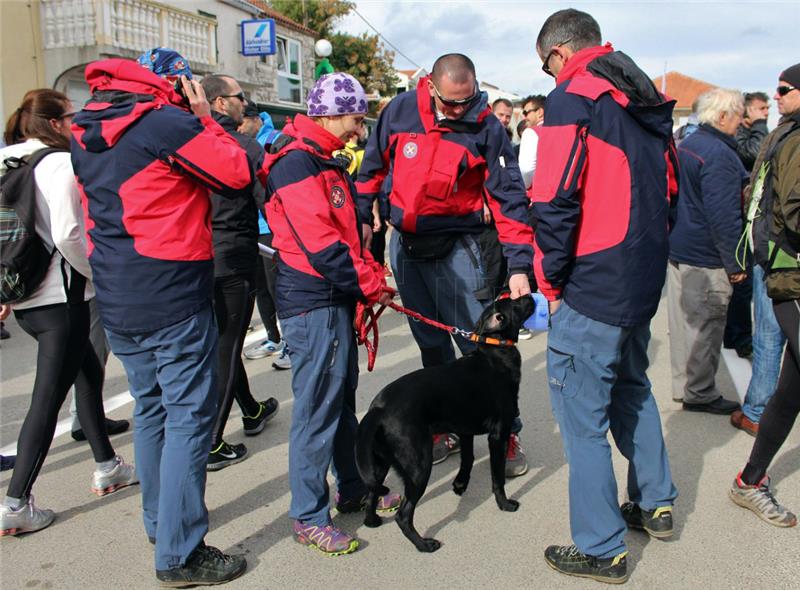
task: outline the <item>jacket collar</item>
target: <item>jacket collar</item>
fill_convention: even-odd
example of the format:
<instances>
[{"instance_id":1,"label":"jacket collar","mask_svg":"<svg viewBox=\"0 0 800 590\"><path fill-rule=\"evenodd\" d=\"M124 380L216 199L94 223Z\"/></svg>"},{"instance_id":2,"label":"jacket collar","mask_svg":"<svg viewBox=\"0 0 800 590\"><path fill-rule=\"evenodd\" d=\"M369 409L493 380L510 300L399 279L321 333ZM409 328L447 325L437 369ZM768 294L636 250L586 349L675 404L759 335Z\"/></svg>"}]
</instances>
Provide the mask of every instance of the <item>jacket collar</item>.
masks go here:
<instances>
[{"instance_id":1,"label":"jacket collar","mask_svg":"<svg viewBox=\"0 0 800 590\"><path fill-rule=\"evenodd\" d=\"M86 67L85 74L86 80L93 95L99 91L114 90L137 94L152 95L156 103L167 103L186 109L185 101L174 89L170 82L157 76L134 61L130 60L114 58L91 63Z\"/></svg>"},{"instance_id":2,"label":"jacket collar","mask_svg":"<svg viewBox=\"0 0 800 590\"><path fill-rule=\"evenodd\" d=\"M426 133L435 129L441 131L474 132L478 130L487 116L492 115L491 109L488 105L488 94L484 91L479 91L479 97L474 101L461 119L455 120L437 120L433 98L431 97L427 87L427 81L431 79L430 75L419 79L416 91L418 111Z\"/></svg>"},{"instance_id":3,"label":"jacket collar","mask_svg":"<svg viewBox=\"0 0 800 590\"><path fill-rule=\"evenodd\" d=\"M238 130L238 126L232 118L224 114L217 111L212 110L211 114L213 118L225 131L229 133L234 132Z\"/></svg>"},{"instance_id":4,"label":"jacket collar","mask_svg":"<svg viewBox=\"0 0 800 590\"><path fill-rule=\"evenodd\" d=\"M276 162L291 151L296 150L304 151L317 157L335 162L332 155L334 151L344 148L345 143L327 131L308 117L299 113L289 122L283 128L280 139L273 144L273 148L278 151L266 155L262 169L266 175Z\"/></svg>"},{"instance_id":5,"label":"jacket collar","mask_svg":"<svg viewBox=\"0 0 800 590\"><path fill-rule=\"evenodd\" d=\"M589 63L598 57L610 53L614 50L610 42L602 46L597 46L585 48L575 52L560 71L556 80L556 85L561 85L562 83L570 80L577 75L586 71L586 68Z\"/></svg>"},{"instance_id":6,"label":"jacket collar","mask_svg":"<svg viewBox=\"0 0 800 590\"><path fill-rule=\"evenodd\" d=\"M726 134L720 131L711 125L703 123L699 125L699 130L703 131L719 139L728 145L732 149L736 151L737 147L737 143L735 137Z\"/></svg>"}]
</instances>

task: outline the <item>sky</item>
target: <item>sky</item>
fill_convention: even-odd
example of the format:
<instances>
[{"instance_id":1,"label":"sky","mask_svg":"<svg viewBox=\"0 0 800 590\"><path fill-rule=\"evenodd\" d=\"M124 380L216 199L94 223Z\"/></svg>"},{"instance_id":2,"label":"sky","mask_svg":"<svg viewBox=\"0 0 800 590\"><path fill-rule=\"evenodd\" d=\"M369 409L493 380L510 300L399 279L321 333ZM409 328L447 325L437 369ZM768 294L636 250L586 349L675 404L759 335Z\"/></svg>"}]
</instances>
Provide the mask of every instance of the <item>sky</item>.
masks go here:
<instances>
[{"instance_id":1,"label":"sky","mask_svg":"<svg viewBox=\"0 0 800 590\"><path fill-rule=\"evenodd\" d=\"M720 86L747 91L763 90L773 96L779 72L800 60L800 0L774 1L707 2L695 1L673 2L592 2L488 1L482 0L464 1L356 0L356 10L413 61L429 70L436 57L447 52L463 52L474 60L479 79L520 95L550 92L555 82L541 71L541 63L534 50L535 40L545 19L555 11L570 7L589 12L600 24L603 40L612 42L615 48L628 54L652 77L673 70ZM372 31L356 14L352 13L337 23L337 29L353 34ZM414 69L414 65L399 55L395 56L396 69Z\"/></svg>"}]
</instances>

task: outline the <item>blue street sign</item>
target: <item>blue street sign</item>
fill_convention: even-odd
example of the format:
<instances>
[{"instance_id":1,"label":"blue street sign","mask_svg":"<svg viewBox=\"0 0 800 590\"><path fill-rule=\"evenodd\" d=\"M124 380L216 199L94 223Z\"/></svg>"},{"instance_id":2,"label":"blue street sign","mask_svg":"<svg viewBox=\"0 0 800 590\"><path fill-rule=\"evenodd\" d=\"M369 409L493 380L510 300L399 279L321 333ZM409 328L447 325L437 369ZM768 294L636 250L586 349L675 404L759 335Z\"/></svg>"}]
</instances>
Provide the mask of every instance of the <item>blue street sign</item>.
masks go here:
<instances>
[{"instance_id":1,"label":"blue street sign","mask_svg":"<svg viewBox=\"0 0 800 590\"><path fill-rule=\"evenodd\" d=\"M273 55L276 51L275 32L275 24L273 19L259 19L257 20L246 20L241 22L241 53L245 56Z\"/></svg>"}]
</instances>

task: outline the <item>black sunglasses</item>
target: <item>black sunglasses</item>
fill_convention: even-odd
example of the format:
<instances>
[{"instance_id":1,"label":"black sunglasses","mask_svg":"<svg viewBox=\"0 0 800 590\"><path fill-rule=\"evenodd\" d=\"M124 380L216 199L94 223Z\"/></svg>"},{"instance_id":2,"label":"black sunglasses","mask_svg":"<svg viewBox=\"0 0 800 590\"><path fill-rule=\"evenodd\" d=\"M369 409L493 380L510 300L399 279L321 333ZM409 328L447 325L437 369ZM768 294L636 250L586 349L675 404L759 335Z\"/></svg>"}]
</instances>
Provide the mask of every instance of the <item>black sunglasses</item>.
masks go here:
<instances>
[{"instance_id":1,"label":"black sunglasses","mask_svg":"<svg viewBox=\"0 0 800 590\"><path fill-rule=\"evenodd\" d=\"M542 69L543 72L548 75L555 78L555 74L551 70L549 66L549 61L553 55L556 48L561 47L572 41L572 38L567 40L556 45L552 48L543 62Z\"/></svg>"},{"instance_id":2,"label":"black sunglasses","mask_svg":"<svg viewBox=\"0 0 800 590\"><path fill-rule=\"evenodd\" d=\"M788 86L778 86L776 89L777 94L782 97L785 96L790 92L797 89L796 87Z\"/></svg>"},{"instance_id":3,"label":"black sunglasses","mask_svg":"<svg viewBox=\"0 0 800 590\"><path fill-rule=\"evenodd\" d=\"M239 93L230 95L221 95L218 97L225 98L236 98L243 103L247 101L243 92Z\"/></svg>"},{"instance_id":4,"label":"black sunglasses","mask_svg":"<svg viewBox=\"0 0 800 590\"><path fill-rule=\"evenodd\" d=\"M541 109L537 107L532 109L526 110L522 110L522 112L523 116L527 116L528 114L533 113Z\"/></svg>"},{"instance_id":5,"label":"black sunglasses","mask_svg":"<svg viewBox=\"0 0 800 590\"><path fill-rule=\"evenodd\" d=\"M432 84L437 97L442 103L444 105L448 107L453 107L464 106L469 104L475 100L479 93L477 82L476 82L473 94L467 98L461 99L447 99L442 96L434 84Z\"/></svg>"}]
</instances>

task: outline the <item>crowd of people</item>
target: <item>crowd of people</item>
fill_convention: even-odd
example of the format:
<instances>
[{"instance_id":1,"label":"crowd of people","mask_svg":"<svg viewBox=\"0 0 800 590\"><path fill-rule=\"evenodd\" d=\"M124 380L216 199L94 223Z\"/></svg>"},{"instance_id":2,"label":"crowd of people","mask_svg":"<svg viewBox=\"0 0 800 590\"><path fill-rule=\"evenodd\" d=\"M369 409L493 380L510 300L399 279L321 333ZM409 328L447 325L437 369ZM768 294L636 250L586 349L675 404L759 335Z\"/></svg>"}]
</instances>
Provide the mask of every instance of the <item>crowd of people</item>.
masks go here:
<instances>
[{"instance_id":1,"label":"crowd of people","mask_svg":"<svg viewBox=\"0 0 800 590\"><path fill-rule=\"evenodd\" d=\"M6 125L0 163L5 210L33 223L26 239L43 247L43 267L5 275L0 320L10 315L39 345L31 404L19 434L16 462L0 511L0 536L36 532L52 524L56 514L35 505L31 491L52 442L60 408L74 384L73 439L89 441L95 462L91 489L100 496L140 483L145 534L154 547L156 578L169 587L228 582L246 571L246 559L207 545L206 474L246 460L248 449L223 437L234 399L240 408L244 435L258 436L279 411L278 400L253 397L243 359L272 358L275 369L291 369L293 396L288 465L293 537L332 557L354 552L360 541L332 523L328 470L336 480L335 508L342 513L363 510L367 491L355 463L358 354L354 325L356 304L388 304L395 294L385 281L392 275L404 306L451 326L472 327L485 307L503 290L515 299L539 291L549 302L547 365L549 392L569 468L570 544L548 546L543 557L558 572L614 583L628 580L625 531L633 527L661 540L672 536L676 489L647 370L651 322L667 285L673 396L688 411L730 415L731 425L755 437L752 453L728 492L731 499L774 526L795 526L798 519L773 496L767 471L800 412L800 63L781 71L774 97L782 120L768 133L769 96L716 88L698 98L694 122L673 138L673 100L663 95L631 58L602 42L600 27L590 14L569 8L550 15L537 35L536 53L556 85L550 95L523 98L521 122L510 130L515 105L502 98L490 105L467 55L441 55L417 87L387 102L366 139L367 95L357 79L341 72L321 76L307 96L307 109L277 130L266 113L258 113L234 78L220 73L196 80L182 55L157 47L134 60L106 59L85 67L92 99L77 113L65 95L47 88L29 91ZM125 368L134 408L135 468L115 452L108 438L130 425L104 417L102 394L109 347ZM476 349L474 341L409 320L423 367L445 364ZM753 374L743 406L725 398L714 382L723 345L753 360ZM507 444L506 477L520 476L528 470L518 416ZM607 431L628 463L627 501L620 506ZM433 460L438 463L459 450L458 433L431 432ZM255 305L265 325L267 338L243 349ZM31 189L28 203L5 203L27 172ZM376 508L389 514L401 507L403 497L386 489Z\"/></svg>"}]
</instances>

